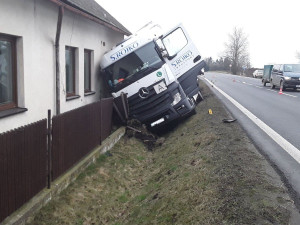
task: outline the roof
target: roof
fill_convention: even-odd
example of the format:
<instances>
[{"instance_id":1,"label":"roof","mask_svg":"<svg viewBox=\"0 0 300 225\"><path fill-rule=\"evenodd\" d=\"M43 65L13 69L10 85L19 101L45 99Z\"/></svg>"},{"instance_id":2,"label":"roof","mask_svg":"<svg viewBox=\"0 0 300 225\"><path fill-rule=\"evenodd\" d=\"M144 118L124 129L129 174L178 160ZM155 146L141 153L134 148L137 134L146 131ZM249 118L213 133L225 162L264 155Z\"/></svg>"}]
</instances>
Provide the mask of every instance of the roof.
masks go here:
<instances>
[{"instance_id":1,"label":"roof","mask_svg":"<svg viewBox=\"0 0 300 225\"><path fill-rule=\"evenodd\" d=\"M65 2L64 3L80 10L110 25L119 29L125 33L123 34L130 35L131 35L131 32L127 29L111 15L102 7L94 0L61 0L61 2Z\"/></svg>"}]
</instances>

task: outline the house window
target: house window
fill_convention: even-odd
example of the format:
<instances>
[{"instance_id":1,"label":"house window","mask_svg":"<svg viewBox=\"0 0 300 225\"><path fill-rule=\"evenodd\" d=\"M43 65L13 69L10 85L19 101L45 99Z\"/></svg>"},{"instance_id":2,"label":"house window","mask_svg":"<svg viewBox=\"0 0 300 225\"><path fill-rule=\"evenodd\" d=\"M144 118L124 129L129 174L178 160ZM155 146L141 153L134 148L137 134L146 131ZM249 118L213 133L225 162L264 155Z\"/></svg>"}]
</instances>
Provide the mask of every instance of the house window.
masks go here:
<instances>
[{"instance_id":1,"label":"house window","mask_svg":"<svg viewBox=\"0 0 300 225\"><path fill-rule=\"evenodd\" d=\"M67 46L65 50L66 71L66 89L67 97L74 96L75 96L75 65L75 48Z\"/></svg>"},{"instance_id":2,"label":"house window","mask_svg":"<svg viewBox=\"0 0 300 225\"><path fill-rule=\"evenodd\" d=\"M16 82L17 84L16 75L16 42L15 38L8 36L0 34L0 111L9 109L17 107L17 93L16 86L17 88Z\"/></svg>"},{"instance_id":3,"label":"house window","mask_svg":"<svg viewBox=\"0 0 300 225\"><path fill-rule=\"evenodd\" d=\"M86 93L91 92L91 61L91 51L89 50L84 50L84 92Z\"/></svg>"}]
</instances>

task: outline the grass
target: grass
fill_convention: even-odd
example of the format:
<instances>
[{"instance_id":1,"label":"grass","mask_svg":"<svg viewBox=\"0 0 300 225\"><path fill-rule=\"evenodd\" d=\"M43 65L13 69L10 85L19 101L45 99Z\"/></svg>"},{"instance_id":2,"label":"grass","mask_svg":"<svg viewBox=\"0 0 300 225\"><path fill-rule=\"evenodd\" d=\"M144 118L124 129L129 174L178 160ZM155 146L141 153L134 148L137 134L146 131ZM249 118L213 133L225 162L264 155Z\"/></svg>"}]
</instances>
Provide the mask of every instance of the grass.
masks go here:
<instances>
[{"instance_id":1,"label":"grass","mask_svg":"<svg viewBox=\"0 0 300 225\"><path fill-rule=\"evenodd\" d=\"M163 144L150 151L138 139L125 137L107 154L103 155L92 165L78 177L77 181L40 211L28 224L110 224L114 225L139 224L262 224L289 224L290 213L287 209L290 201L285 189L277 182L278 176L266 173L266 164L264 160L256 151L237 123L225 124L220 121L229 116L220 103L210 92L207 87L202 87L205 100L198 105L197 114L181 122L173 129L163 135L165 139ZM208 109L213 109L214 115L207 114Z\"/></svg>"}]
</instances>

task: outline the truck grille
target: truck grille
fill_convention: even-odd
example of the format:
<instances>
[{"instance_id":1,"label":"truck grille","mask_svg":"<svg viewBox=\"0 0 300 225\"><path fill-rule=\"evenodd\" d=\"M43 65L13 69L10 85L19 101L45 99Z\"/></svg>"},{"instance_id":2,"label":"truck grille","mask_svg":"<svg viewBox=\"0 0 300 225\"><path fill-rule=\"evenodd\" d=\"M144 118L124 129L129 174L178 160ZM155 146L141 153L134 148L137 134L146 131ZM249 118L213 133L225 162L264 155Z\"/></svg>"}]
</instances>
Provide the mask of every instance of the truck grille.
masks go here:
<instances>
[{"instance_id":1,"label":"truck grille","mask_svg":"<svg viewBox=\"0 0 300 225\"><path fill-rule=\"evenodd\" d=\"M141 98L138 93L132 96L128 99L129 107L129 116L140 120L143 122L148 118L151 116L155 116L153 115L157 112L161 112L163 108L166 108L166 106L170 106L173 100L168 89L157 95L153 87L157 84L161 82L162 81L159 81L151 86L147 87L149 94L146 98Z\"/></svg>"}]
</instances>

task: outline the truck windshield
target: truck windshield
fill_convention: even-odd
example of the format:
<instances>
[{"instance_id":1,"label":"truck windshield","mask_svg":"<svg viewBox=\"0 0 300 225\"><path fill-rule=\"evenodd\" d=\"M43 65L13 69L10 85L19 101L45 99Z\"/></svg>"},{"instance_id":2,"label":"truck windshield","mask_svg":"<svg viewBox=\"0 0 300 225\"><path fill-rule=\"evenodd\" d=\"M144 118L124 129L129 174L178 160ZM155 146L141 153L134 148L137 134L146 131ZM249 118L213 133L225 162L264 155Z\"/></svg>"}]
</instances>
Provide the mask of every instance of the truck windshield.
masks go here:
<instances>
[{"instance_id":1,"label":"truck windshield","mask_svg":"<svg viewBox=\"0 0 300 225\"><path fill-rule=\"evenodd\" d=\"M105 74L108 84L112 91L116 92L123 88L147 75L152 72L160 68L164 63L159 55L156 50L155 42L151 42L140 48L121 59L116 62L105 69Z\"/></svg>"},{"instance_id":2,"label":"truck windshield","mask_svg":"<svg viewBox=\"0 0 300 225\"><path fill-rule=\"evenodd\" d=\"M300 64L288 64L284 65L284 71L287 72L300 72Z\"/></svg>"}]
</instances>

